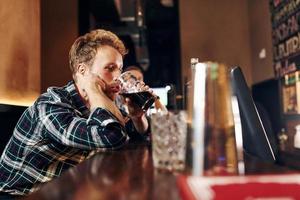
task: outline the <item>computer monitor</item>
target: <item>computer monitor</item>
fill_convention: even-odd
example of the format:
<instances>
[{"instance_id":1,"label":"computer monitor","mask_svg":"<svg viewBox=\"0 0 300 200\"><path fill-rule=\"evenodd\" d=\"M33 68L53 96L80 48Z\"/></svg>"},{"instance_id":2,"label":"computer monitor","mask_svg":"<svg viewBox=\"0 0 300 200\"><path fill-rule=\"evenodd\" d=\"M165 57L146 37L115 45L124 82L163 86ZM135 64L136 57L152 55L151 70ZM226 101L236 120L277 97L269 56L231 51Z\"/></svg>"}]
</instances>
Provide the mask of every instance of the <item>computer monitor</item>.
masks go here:
<instances>
[{"instance_id":1,"label":"computer monitor","mask_svg":"<svg viewBox=\"0 0 300 200\"><path fill-rule=\"evenodd\" d=\"M239 106L243 135L243 146L245 151L255 156L265 160L276 162L276 158L268 137L266 130L258 112L252 97L241 69L240 67L233 67L230 72L232 85L233 93L237 97Z\"/></svg>"},{"instance_id":2,"label":"computer monitor","mask_svg":"<svg viewBox=\"0 0 300 200\"><path fill-rule=\"evenodd\" d=\"M161 103L165 106L169 105L168 104L168 94L169 88L167 87L156 87L154 88L150 88L152 89L154 94L158 96L159 96Z\"/></svg>"}]
</instances>

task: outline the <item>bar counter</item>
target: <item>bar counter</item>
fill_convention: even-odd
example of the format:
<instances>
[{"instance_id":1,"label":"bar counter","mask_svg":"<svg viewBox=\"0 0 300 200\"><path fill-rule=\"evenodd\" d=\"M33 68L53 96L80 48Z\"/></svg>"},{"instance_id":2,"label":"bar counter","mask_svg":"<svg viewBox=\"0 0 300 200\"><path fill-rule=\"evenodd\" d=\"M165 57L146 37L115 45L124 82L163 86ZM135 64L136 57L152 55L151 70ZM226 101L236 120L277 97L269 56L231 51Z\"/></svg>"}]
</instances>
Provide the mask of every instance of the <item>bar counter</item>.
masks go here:
<instances>
[{"instance_id":1,"label":"bar counter","mask_svg":"<svg viewBox=\"0 0 300 200\"><path fill-rule=\"evenodd\" d=\"M150 145L146 144L135 144L129 143L122 149L115 151L98 153L89 159L63 173L62 176L46 184L38 191L24 198L30 200L36 199L43 200L60 200L66 200L73 199L78 200L115 199L162 199L175 200L180 199L179 192L176 183L176 173L164 172L158 171L153 168ZM246 174L281 173L293 172L293 170L271 163L265 163L246 154L245 159Z\"/></svg>"}]
</instances>

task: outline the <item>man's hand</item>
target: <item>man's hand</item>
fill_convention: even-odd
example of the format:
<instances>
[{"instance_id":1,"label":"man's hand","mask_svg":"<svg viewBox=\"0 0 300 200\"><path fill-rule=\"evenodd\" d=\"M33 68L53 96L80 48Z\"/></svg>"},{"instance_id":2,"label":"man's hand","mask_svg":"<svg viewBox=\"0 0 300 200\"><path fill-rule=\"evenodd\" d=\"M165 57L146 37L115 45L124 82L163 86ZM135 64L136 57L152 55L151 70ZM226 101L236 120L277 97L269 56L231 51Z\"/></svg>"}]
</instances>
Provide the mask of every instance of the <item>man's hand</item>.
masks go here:
<instances>
[{"instance_id":1,"label":"man's hand","mask_svg":"<svg viewBox=\"0 0 300 200\"><path fill-rule=\"evenodd\" d=\"M145 115L145 111L143 110L138 106L129 98L125 98L125 102L128 108L128 112L129 116L132 120L136 129L139 133L145 133L147 130L149 125ZM149 87L148 85L145 85L145 83L141 81L139 81L137 85L136 85L138 89L139 92L144 91L149 91L150 93L154 93L153 92Z\"/></svg>"},{"instance_id":2,"label":"man's hand","mask_svg":"<svg viewBox=\"0 0 300 200\"><path fill-rule=\"evenodd\" d=\"M144 111L135 104L128 98L125 99L125 100L128 107L129 116L133 122L134 125L136 129L139 133L145 133L147 130L149 125L145 115L145 111Z\"/></svg>"},{"instance_id":3,"label":"man's hand","mask_svg":"<svg viewBox=\"0 0 300 200\"><path fill-rule=\"evenodd\" d=\"M89 72L85 72L84 74L77 73L77 83L80 87L86 94L88 96L90 96L96 93L101 93L99 94L104 95L104 91L106 90L106 83L98 76L94 74Z\"/></svg>"},{"instance_id":4,"label":"man's hand","mask_svg":"<svg viewBox=\"0 0 300 200\"><path fill-rule=\"evenodd\" d=\"M128 108L128 113L130 118L135 119L136 117L136 119L140 118L145 114L144 110L143 110L139 107L129 98L125 98L125 102Z\"/></svg>"},{"instance_id":5,"label":"man's hand","mask_svg":"<svg viewBox=\"0 0 300 200\"><path fill-rule=\"evenodd\" d=\"M82 88L84 95L85 100L88 102L89 109L92 110L98 107L100 107L108 110L119 119L120 123L123 125L125 124L124 119L121 113L111 98L107 96L105 92L107 87L107 84L98 76L89 72L82 74L78 74L77 79L77 84Z\"/></svg>"}]
</instances>

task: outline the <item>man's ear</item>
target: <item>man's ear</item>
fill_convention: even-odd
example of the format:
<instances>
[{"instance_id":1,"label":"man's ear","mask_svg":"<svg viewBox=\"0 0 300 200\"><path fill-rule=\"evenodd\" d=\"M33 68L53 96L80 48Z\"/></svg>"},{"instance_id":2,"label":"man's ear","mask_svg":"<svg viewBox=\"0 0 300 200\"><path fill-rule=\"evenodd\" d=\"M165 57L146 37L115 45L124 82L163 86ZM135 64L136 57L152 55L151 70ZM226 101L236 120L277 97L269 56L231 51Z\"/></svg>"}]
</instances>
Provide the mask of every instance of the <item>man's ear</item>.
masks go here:
<instances>
[{"instance_id":1,"label":"man's ear","mask_svg":"<svg viewBox=\"0 0 300 200\"><path fill-rule=\"evenodd\" d=\"M84 75L87 70L87 66L85 64L81 63L78 65L78 67L77 72L83 75Z\"/></svg>"}]
</instances>

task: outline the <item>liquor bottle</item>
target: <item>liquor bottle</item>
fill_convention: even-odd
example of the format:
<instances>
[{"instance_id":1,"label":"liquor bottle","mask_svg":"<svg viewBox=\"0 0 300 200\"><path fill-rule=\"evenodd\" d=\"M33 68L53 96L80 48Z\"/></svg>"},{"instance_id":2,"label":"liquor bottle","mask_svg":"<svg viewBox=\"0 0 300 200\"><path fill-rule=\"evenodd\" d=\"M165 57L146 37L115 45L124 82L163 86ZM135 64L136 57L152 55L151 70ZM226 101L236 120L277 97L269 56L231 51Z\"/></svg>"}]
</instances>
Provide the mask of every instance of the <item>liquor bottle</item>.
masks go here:
<instances>
[{"instance_id":1,"label":"liquor bottle","mask_svg":"<svg viewBox=\"0 0 300 200\"><path fill-rule=\"evenodd\" d=\"M279 147L281 151L285 151L286 149L287 144L288 136L286 132L285 128L282 128L280 132L278 134Z\"/></svg>"}]
</instances>

